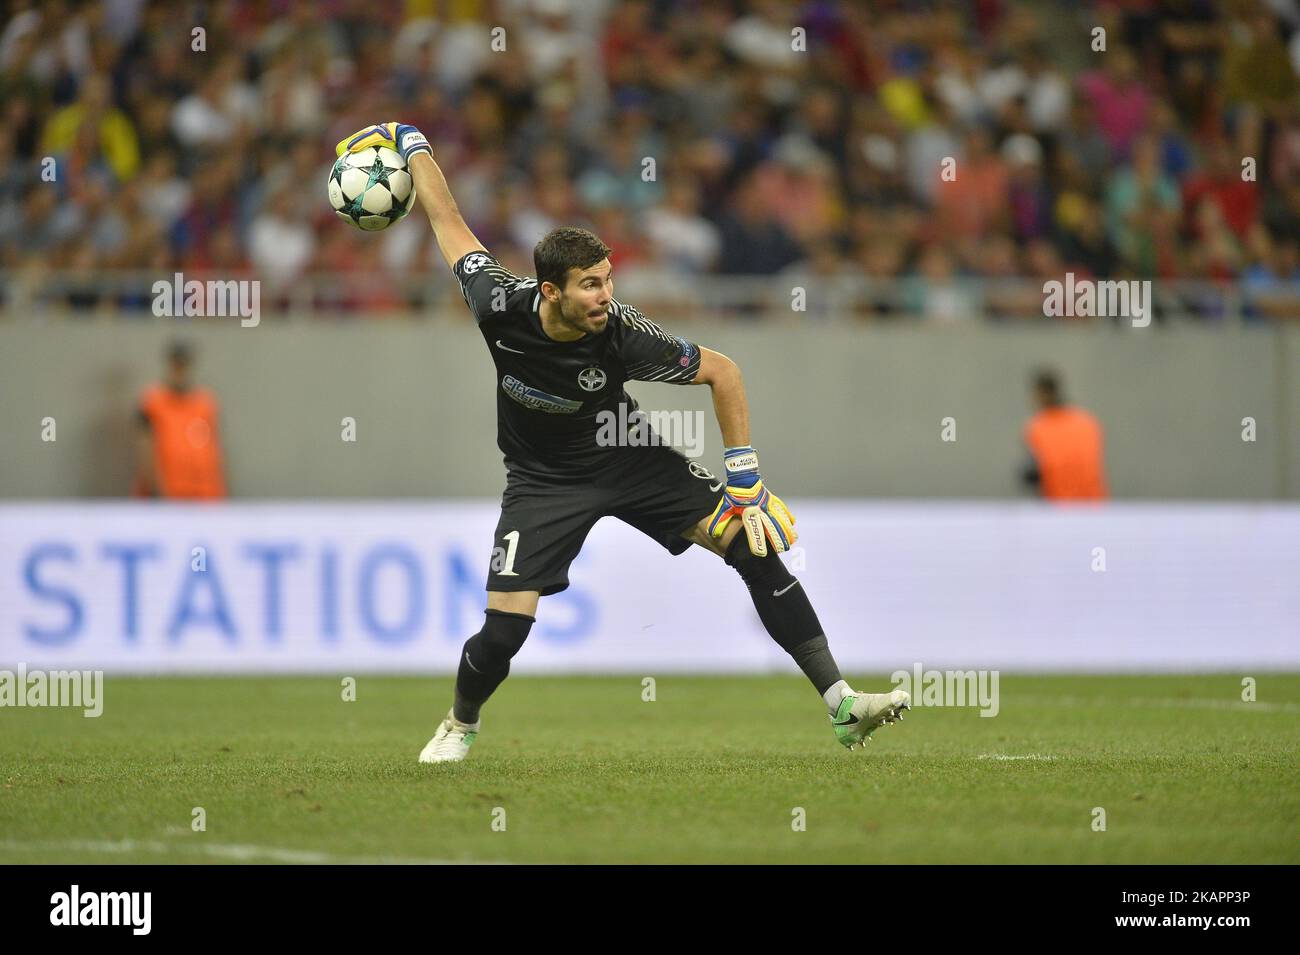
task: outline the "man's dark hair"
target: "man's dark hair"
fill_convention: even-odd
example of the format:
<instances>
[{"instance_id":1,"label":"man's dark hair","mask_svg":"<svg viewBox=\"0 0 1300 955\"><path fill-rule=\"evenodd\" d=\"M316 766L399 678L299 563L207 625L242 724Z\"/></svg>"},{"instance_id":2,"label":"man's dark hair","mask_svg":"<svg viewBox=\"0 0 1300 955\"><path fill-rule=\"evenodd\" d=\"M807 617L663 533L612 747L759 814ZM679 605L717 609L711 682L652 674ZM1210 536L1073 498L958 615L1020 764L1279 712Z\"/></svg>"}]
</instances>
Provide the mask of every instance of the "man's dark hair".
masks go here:
<instances>
[{"instance_id":1,"label":"man's dark hair","mask_svg":"<svg viewBox=\"0 0 1300 955\"><path fill-rule=\"evenodd\" d=\"M534 262L538 283L550 282L561 289L565 289L568 271L572 268L582 270L594 266L610 254L611 249L589 230L573 227L563 227L552 230L534 248Z\"/></svg>"},{"instance_id":2,"label":"man's dark hair","mask_svg":"<svg viewBox=\"0 0 1300 955\"><path fill-rule=\"evenodd\" d=\"M1041 369L1034 374L1033 385L1035 389L1049 404L1058 405L1062 403L1061 383L1058 373L1050 369Z\"/></svg>"},{"instance_id":3,"label":"man's dark hair","mask_svg":"<svg viewBox=\"0 0 1300 955\"><path fill-rule=\"evenodd\" d=\"M194 347L189 341L182 339L176 339L169 342L166 349L166 357L168 361L178 364L192 364L194 357Z\"/></svg>"}]
</instances>

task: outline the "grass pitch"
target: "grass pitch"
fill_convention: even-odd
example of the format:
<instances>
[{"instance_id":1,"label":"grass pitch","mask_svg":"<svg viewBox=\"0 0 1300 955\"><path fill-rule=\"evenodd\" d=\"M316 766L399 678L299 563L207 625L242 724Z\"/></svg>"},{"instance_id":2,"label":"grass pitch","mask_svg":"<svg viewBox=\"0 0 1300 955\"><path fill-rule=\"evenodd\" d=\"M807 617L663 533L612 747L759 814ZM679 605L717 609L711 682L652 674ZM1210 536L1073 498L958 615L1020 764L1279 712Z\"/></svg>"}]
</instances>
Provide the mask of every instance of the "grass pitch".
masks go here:
<instances>
[{"instance_id":1,"label":"grass pitch","mask_svg":"<svg viewBox=\"0 0 1300 955\"><path fill-rule=\"evenodd\" d=\"M1002 677L1000 715L982 719L976 709L916 708L901 725L879 729L866 751L845 752L834 740L823 706L802 678L658 678L655 702L643 702L640 678L510 678L484 711L483 731L465 763L422 767L415 758L450 703L451 679L360 676L356 702L343 702L338 678L107 678L103 717L86 720L77 709L0 709L0 862L493 862L1294 863L1300 860L1300 675L1258 674L1258 703L1241 703L1240 676L1150 677ZM194 808L206 813L206 832L192 831ZM849 679L865 689L884 689L885 679ZM1105 810L1105 832L1093 829L1095 806ZM795 832L796 808L803 809L807 829Z\"/></svg>"}]
</instances>

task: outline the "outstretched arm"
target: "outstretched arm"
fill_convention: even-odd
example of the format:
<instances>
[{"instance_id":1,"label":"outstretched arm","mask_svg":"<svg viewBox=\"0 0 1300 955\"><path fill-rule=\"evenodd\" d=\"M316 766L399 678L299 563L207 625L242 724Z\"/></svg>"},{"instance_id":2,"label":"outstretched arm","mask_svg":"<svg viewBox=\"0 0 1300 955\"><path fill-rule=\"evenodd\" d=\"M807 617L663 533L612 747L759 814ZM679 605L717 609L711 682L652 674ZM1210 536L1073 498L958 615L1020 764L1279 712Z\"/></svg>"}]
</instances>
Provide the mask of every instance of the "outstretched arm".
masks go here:
<instances>
[{"instance_id":1,"label":"outstretched arm","mask_svg":"<svg viewBox=\"0 0 1300 955\"><path fill-rule=\"evenodd\" d=\"M440 250L447 264L450 268L467 253L485 249L466 224L451 193L441 169L428 152L417 152L411 156L408 166L415 184L417 195L434 231Z\"/></svg>"},{"instance_id":2,"label":"outstretched arm","mask_svg":"<svg viewBox=\"0 0 1300 955\"><path fill-rule=\"evenodd\" d=\"M485 249L469 229L461 215L443 174L432 155L432 149L424 135L415 127L408 124L389 122L366 128L339 142L336 147L336 155L381 146L396 150L406 161L420 202L428 217L443 256L450 268L467 253Z\"/></svg>"}]
</instances>

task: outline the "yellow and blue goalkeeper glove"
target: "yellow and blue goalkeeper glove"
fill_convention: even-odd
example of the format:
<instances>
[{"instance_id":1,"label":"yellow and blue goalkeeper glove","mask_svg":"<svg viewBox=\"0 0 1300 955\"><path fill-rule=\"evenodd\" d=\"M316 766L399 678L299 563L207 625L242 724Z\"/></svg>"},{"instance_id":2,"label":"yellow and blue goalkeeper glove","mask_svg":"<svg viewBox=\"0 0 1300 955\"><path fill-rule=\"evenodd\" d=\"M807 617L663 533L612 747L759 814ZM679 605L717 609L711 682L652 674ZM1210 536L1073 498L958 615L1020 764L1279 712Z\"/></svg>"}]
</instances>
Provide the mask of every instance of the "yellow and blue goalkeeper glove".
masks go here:
<instances>
[{"instance_id":1,"label":"yellow and blue goalkeeper glove","mask_svg":"<svg viewBox=\"0 0 1300 955\"><path fill-rule=\"evenodd\" d=\"M793 527L795 519L783 502L764 487L758 469L757 455L752 447L726 448L724 459L726 482L722 498L710 519L709 530L712 537L720 538L732 518L739 516L751 552L757 556L766 556L769 542L777 554L789 550L796 541L798 536Z\"/></svg>"},{"instance_id":2,"label":"yellow and blue goalkeeper glove","mask_svg":"<svg viewBox=\"0 0 1300 955\"><path fill-rule=\"evenodd\" d=\"M408 164L412 155L418 152L425 152L432 156L432 150L425 136L413 125L391 122L368 127L340 141L336 146L336 156L341 156L346 152L357 152L367 148L383 146L398 152Z\"/></svg>"}]
</instances>

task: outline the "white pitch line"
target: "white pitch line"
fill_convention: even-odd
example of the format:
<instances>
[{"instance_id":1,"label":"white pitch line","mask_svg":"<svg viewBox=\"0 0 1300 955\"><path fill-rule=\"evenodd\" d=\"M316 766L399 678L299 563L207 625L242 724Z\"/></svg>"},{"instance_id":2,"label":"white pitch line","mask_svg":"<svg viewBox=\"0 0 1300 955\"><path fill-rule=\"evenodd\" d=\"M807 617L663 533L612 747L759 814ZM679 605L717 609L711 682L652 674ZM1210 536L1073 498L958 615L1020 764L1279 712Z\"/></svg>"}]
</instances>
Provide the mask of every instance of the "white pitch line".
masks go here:
<instances>
[{"instance_id":1,"label":"white pitch line","mask_svg":"<svg viewBox=\"0 0 1300 955\"><path fill-rule=\"evenodd\" d=\"M1059 706L1066 707L1089 706L1108 707L1113 706L1159 708L1215 709L1242 712L1246 711L1300 713L1300 704L1288 703L1249 702L1207 698L1154 698L1128 697L1121 699L1097 697L1043 696L1010 696L1009 699L1027 703L1037 706Z\"/></svg>"},{"instance_id":2,"label":"white pitch line","mask_svg":"<svg viewBox=\"0 0 1300 955\"><path fill-rule=\"evenodd\" d=\"M981 760L1012 761L1018 761L1022 760L1031 761L1051 761L1058 758L1053 755L1030 754L1024 755L992 754L980 754L976 758Z\"/></svg>"},{"instance_id":3,"label":"white pitch line","mask_svg":"<svg viewBox=\"0 0 1300 955\"><path fill-rule=\"evenodd\" d=\"M401 864L429 865L496 864L454 859L427 859L393 856L351 857L314 850L301 850L270 846L196 841L192 844L146 840L113 840L22 841L14 840L0 841L0 849L48 851L62 850L95 853L120 854L143 852L163 855L193 852L234 861L246 862L260 859L289 864L371 864L378 865Z\"/></svg>"}]
</instances>

